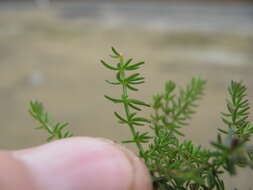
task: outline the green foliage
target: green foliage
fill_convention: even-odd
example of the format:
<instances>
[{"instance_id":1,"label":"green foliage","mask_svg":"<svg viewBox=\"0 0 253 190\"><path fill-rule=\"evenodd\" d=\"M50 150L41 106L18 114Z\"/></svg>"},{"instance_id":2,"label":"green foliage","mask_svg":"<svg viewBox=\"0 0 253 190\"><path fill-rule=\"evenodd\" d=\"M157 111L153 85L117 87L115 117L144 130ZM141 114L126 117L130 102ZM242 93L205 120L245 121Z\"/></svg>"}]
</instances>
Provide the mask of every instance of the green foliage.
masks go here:
<instances>
[{"instance_id":1,"label":"green foliage","mask_svg":"<svg viewBox=\"0 0 253 190\"><path fill-rule=\"evenodd\" d=\"M222 119L226 127L218 130L217 140L212 142L211 141L212 149L207 149L200 146L194 145L192 141L184 139L184 135L179 129L187 126L194 113L197 106L197 101L202 98L206 81L199 77L194 77L185 88L177 87L173 81L166 82L164 91L153 96L153 100L148 104L141 100L130 97L129 91L138 91L138 85L144 84L144 77L139 73L135 71L140 69L144 62L140 62L134 63L132 58L128 60L113 47L111 57L116 64L109 64L105 61L101 60L102 65L115 73L115 81L106 80L107 84L120 87L122 94L118 97L112 97L105 94L106 99L123 107L122 113L114 112L115 117L120 124L128 126L132 135L131 139L124 140L123 143L132 143L136 144L140 156L148 167L153 180L153 186L155 190L225 190L225 185L222 179L222 175L226 172L234 176L238 167L248 167L253 168L253 146L249 145L250 138L253 133L253 123L248 120L250 107L249 102L246 98L246 92L247 88L240 82L232 81L228 89L229 94L226 105L227 109L227 113L222 113ZM45 129L50 135L47 141L73 136L69 131L63 132L68 123L55 123L48 119L48 114L40 103L36 102L31 102L30 112L34 119L38 121L41 125L36 129ZM141 117L140 113L144 107L151 109L152 113L149 118ZM152 132L143 132L145 128Z\"/></svg>"},{"instance_id":2,"label":"green foliage","mask_svg":"<svg viewBox=\"0 0 253 190\"><path fill-rule=\"evenodd\" d=\"M232 175L236 175L236 166L243 167L249 166L249 167L253 168L253 161L252 156L253 151L252 146L248 145L250 138L253 133L253 123L248 120L249 116L249 102L246 98L246 92L247 88L240 82L231 81L231 83L228 89L229 95L229 99L227 99L227 109L228 113L222 113L223 116L222 119L225 125L229 128L226 130L218 129L221 133L225 134L225 140L223 140L219 134L216 142L212 142L212 144L217 150L214 161L216 165L220 165L227 171Z\"/></svg>"},{"instance_id":3,"label":"green foliage","mask_svg":"<svg viewBox=\"0 0 253 190\"><path fill-rule=\"evenodd\" d=\"M141 143L147 143L150 138L147 132L139 132L136 127L145 125L145 123L151 123L148 119L138 116L138 111L141 111L141 107L150 107L150 105L142 101L135 99L129 97L129 91L138 91L137 85L144 83L144 78L139 73L135 73L127 75L127 72L136 70L140 68L140 66L144 64L144 62L132 63L133 59L125 60L123 56L121 56L113 47L112 49L113 55L110 56L118 63L115 65L111 65L107 64L104 60L101 60L101 63L108 69L112 70L116 72L115 77L115 81L110 81L106 80L106 82L110 84L115 86L120 85L122 88L122 94L120 98L113 98L105 95L105 99L106 98L114 103L121 103L124 108L124 115L119 113L115 112L114 113L119 123L128 125L131 131L133 138L128 140L123 141L123 143L134 143L138 146L140 156L145 159L144 154L144 149Z\"/></svg>"},{"instance_id":4,"label":"green foliage","mask_svg":"<svg viewBox=\"0 0 253 190\"><path fill-rule=\"evenodd\" d=\"M249 102L246 98L245 100L246 94L246 92L247 88L240 82L231 81L230 87L228 89L229 94L231 99L227 99L227 107L228 113L223 113L223 120L224 122L228 127L230 131L232 136L235 137L246 139L248 140L253 131L253 127L249 120L248 121L250 108L249 106ZM228 135L228 131L219 130L223 133Z\"/></svg>"},{"instance_id":5,"label":"green foliage","mask_svg":"<svg viewBox=\"0 0 253 190\"><path fill-rule=\"evenodd\" d=\"M194 108L198 106L195 103L201 96L203 93L204 86L206 82L199 77L194 77L191 82L191 83L187 85L185 89L181 88L177 97L175 93L176 84L172 81L168 81L165 85L165 92L160 94L155 95L153 98L153 103L152 107L155 113L154 115L150 115L153 121L153 125L151 128L155 131L157 136L159 135L159 132L163 132L172 134L176 132L178 135L185 136L178 130L183 126L188 125L187 120L189 120L194 112Z\"/></svg>"},{"instance_id":6,"label":"green foliage","mask_svg":"<svg viewBox=\"0 0 253 190\"><path fill-rule=\"evenodd\" d=\"M179 129L189 125L189 121L194 113L197 106L196 102L202 97L206 81L199 77L194 77L185 88L176 89L176 84L172 81L166 82L164 92L155 95L150 107L154 111L149 118L137 117L137 111L141 111L139 105L149 107L147 103L129 98L128 90L138 91L136 85L144 83L144 78L137 73L126 75L126 72L139 69L144 62L137 63L131 65L132 59L125 61L125 57L112 48L114 54L110 56L118 62L116 65L109 64L102 60L101 63L108 69L116 72L116 82L105 81L112 85L121 86L122 90L121 98L104 97L115 103L119 103L123 105L125 111L124 116L116 112L114 114L120 123L128 125L132 134L132 139L123 142L126 143L135 143L139 151L139 156L143 158L152 176L154 185L154 189L159 190L212 190L210 189L224 190L225 186L221 176L226 171L232 175L236 173L236 168L248 166L252 167L253 160L252 147L245 144L249 141L250 136L253 132L253 124L247 120L249 116L249 104L246 95L246 87L241 83L232 81L228 89L229 95L227 102L228 113L223 113L223 121L228 126L228 130L218 129L224 135L223 137L219 134L216 142L211 142L214 148L211 150L195 145L189 140L181 140L180 136L185 136ZM151 129L152 133L143 132L137 127L145 125Z\"/></svg>"},{"instance_id":7,"label":"green foliage","mask_svg":"<svg viewBox=\"0 0 253 190\"><path fill-rule=\"evenodd\" d=\"M67 138L73 136L71 132L67 131L63 132L64 128L68 126L70 124L66 122L64 123L56 123L50 119L49 115L45 110L42 104L36 101L31 101L30 103L30 107L29 112L31 115L39 124L35 129L42 130L46 130L49 134L50 135L47 139L48 142L53 140L56 139Z\"/></svg>"}]
</instances>

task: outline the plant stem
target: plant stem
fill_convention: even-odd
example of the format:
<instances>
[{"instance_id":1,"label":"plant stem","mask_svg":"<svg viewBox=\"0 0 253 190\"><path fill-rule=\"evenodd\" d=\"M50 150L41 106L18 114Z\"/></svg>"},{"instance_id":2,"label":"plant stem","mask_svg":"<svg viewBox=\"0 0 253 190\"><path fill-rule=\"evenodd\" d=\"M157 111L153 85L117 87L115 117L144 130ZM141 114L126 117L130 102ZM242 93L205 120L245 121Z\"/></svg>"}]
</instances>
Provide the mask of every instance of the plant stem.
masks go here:
<instances>
[{"instance_id":1,"label":"plant stem","mask_svg":"<svg viewBox=\"0 0 253 190\"><path fill-rule=\"evenodd\" d=\"M125 82L125 70L123 66L124 62L124 60L122 56L120 59L121 70L120 72L123 83L122 81L122 90L123 94L122 97L124 101L124 107L125 113L128 122L130 120L130 114L129 106L127 101L128 99L128 95L127 86ZM141 143L137 140L136 135L137 137L137 133L133 125L129 122L128 123L128 125L131 131L133 137L136 143L137 147L139 151L139 156L143 158L144 158L144 149Z\"/></svg>"}]
</instances>

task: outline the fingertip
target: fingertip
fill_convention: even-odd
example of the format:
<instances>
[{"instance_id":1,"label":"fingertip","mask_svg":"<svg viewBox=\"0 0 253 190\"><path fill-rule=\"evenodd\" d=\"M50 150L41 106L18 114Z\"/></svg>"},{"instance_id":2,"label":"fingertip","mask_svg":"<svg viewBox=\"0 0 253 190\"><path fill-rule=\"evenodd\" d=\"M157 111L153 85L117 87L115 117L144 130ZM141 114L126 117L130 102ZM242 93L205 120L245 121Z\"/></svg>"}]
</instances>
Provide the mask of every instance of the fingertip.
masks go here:
<instances>
[{"instance_id":1,"label":"fingertip","mask_svg":"<svg viewBox=\"0 0 253 190\"><path fill-rule=\"evenodd\" d=\"M114 143L111 141L103 139L86 137L77 137L61 140L60 140L28 150L15 152L14 155L29 167L34 176L39 187L44 190L53 190L57 189L66 190L84 190L101 190L150 190L152 186L151 185L149 174L144 164L131 152Z\"/></svg>"}]
</instances>

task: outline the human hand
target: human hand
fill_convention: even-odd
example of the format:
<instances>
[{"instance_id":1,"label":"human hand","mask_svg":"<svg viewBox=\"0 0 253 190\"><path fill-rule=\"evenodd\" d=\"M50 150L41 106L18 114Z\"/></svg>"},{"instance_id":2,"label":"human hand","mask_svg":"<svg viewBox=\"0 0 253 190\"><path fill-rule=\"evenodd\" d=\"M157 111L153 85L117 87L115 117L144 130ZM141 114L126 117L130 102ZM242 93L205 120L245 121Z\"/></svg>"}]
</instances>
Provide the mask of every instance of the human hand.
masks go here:
<instances>
[{"instance_id":1,"label":"human hand","mask_svg":"<svg viewBox=\"0 0 253 190\"><path fill-rule=\"evenodd\" d=\"M85 137L76 137L56 141L37 147L18 151L8 152L4 151L0 152L0 189L3 190L151 190L152 186L148 171L140 159L127 149L108 140L104 139Z\"/></svg>"}]
</instances>

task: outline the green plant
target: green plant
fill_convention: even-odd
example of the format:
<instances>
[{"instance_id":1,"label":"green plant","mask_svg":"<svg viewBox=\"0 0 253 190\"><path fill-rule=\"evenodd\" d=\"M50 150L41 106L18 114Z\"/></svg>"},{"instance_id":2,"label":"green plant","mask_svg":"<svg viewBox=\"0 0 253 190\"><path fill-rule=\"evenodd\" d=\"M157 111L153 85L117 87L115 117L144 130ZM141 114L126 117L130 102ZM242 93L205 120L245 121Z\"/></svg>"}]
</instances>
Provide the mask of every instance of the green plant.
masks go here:
<instances>
[{"instance_id":1,"label":"green plant","mask_svg":"<svg viewBox=\"0 0 253 190\"><path fill-rule=\"evenodd\" d=\"M186 87L176 90L176 84L172 81L166 82L164 91L155 95L150 105L138 99L130 98L129 91L138 91L138 85L144 84L144 78L138 73L130 73L139 69L145 62L133 63L133 59L127 59L112 47L112 53L111 58L115 60L116 64L109 64L102 60L100 61L106 68L115 72L115 81L105 81L111 85L118 86L121 88L121 96L117 98L105 95L105 98L117 104L121 104L124 110L122 113L114 112L114 114L119 123L128 126L133 138L123 141L123 143L132 143L136 144L140 156L145 162L153 179L153 185L155 190L209 190L214 189L221 190L226 189L221 175L225 172L235 176L237 167L244 167L248 166L253 168L253 148L249 144L250 137L253 132L253 123L248 120L249 116L249 103L246 97L246 88L242 82L238 82L232 81L228 89L229 95L227 99L227 113L222 113L222 119L227 129L218 129L217 139L211 143L213 148L208 149L195 145L189 140L181 140L180 136L185 136L179 129L187 125L197 106L196 102L202 97L206 81L199 77L194 77ZM40 123L39 129L44 129L50 134L49 141L54 139L72 136L70 132L62 132L67 123L62 124L50 122L48 115L41 104L37 102L31 102L30 114ZM143 106L153 110L150 117L146 118L139 116ZM143 132L142 126L149 128L153 132Z\"/></svg>"},{"instance_id":2,"label":"green plant","mask_svg":"<svg viewBox=\"0 0 253 190\"><path fill-rule=\"evenodd\" d=\"M46 112L42 104L36 101L31 101L30 103L30 107L29 111L30 115L40 124L34 129L42 130L46 130L49 134L50 135L47 139L48 142L54 140L54 139L58 139L67 138L73 136L72 132L66 131L65 132L62 130L70 124L66 122L64 123L57 123L52 120L49 116L48 112Z\"/></svg>"}]
</instances>

